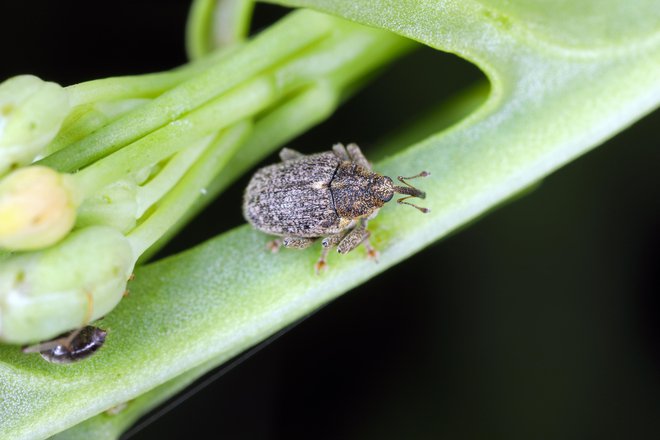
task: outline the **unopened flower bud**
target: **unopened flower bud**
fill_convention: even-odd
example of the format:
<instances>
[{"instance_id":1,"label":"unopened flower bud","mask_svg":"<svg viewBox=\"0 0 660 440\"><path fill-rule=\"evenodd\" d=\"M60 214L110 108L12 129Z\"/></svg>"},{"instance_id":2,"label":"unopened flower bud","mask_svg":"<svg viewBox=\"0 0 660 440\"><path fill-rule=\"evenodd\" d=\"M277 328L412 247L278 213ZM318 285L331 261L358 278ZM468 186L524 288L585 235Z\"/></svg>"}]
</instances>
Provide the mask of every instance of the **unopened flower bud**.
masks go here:
<instances>
[{"instance_id":1,"label":"unopened flower bud","mask_svg":"<svg viewBox=\"0 0 660 440\"><path fill-rule=\"evenodd\" d=\"M0 84L0 176L11 170L31 163L41 152L44 148L56 135L70 110L68 95L65 89L56 83L44 81L35 76L29 75L20 75L6 80Z\"/></svg>"},{"instance_id":2,"label":"unopened flower bud","mask_svg":"<svg viewBox=\"0 0 660 440\"><path fill-rule=\"evenodd\" d=\"M37 251L11 254L0 259L0 341L18 344L28 344L50 339L64 332L79 328L107 314L117 305L126 289L126 284L134 265L133 251L128 239L112 227L94 226L75 230L59 243L51 247Z\"/></svg>"},{"instance_id":3,"label":"unopened flower bud","mask_svg":"<svg viewBox=\"0 0 660 440\"><path fill-rule=\"evenodd\" d=\"M79 198L71 176L59 173L47 167L39 166L32 166L19 169L0 180L0 247L12 250L31 250L47 247L62 239L72 228L75 222Z\"/></svg>"}]
</instances>

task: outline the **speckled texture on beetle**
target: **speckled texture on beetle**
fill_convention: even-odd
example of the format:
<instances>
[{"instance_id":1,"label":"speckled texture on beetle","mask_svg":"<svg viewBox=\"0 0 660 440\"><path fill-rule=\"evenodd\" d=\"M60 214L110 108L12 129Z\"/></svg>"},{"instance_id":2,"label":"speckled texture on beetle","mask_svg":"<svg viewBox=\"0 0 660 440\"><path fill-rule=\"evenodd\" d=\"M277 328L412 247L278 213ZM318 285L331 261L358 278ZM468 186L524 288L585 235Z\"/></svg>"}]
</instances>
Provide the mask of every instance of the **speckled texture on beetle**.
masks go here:
<instances>
[{"instance_id":1,"label":"speckled texture on beetle","mask_svg":"<svg viewBox=\"0 0 660 440\"><path fill-rule=\"evenodd\" d=\"M356 144L336 144L331 151L307 155L285 148L279 153L282 162L262 168L255 173L248 185L244 194L243 213L247 221L255 228L266 233L282 237L269 243L269 248L275 252L281 246L301 249L311 246L317 239L322 238L322 253L314 268L318 272L326 268L326 257L330 248L336 246L339 253L344 254L363 244L367 250L367 257L377 260L378 253L369 243L368 221L376 216L380 208L397 193L406 195L396 202L413 206L423 212L429 211L404 200L412 197L425 198L425 193L408 184L405 180L430 175L425 171L411 177L397 177L405 186L394 185L392 179L372 171L371 166Z\"/></svg>"}]
</instances>

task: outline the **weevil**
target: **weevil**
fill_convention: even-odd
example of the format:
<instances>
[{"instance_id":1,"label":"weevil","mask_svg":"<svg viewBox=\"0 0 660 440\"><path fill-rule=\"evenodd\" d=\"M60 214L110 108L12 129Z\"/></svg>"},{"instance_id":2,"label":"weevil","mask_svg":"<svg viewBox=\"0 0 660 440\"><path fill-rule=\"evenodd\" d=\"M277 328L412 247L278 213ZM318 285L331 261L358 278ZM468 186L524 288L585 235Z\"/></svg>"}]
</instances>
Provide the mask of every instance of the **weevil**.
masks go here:
<instances>
[{"instance_id":1,"label":"weevil","mask_svg":"<svg viewBox=\"0 0 660 440\"><path fill-rule=\"evenodd\" d=\"M95 353L104 343L107 332L97 327L88 325L83 327L61 335L51 340L23 348L23 353L33 353L38 352L46 360L53 363L62 364L67 364L79 361L88 357Z\"/></svg>"},{"instance_id":2,"label":"weevil","mask_svg":"<svg viewBox=\"0 0 660 440\"><path fill-rule=\"evenodd\" d=\"M271 242L269 246L274 252L281 246L300 249L310 247L317 239L322 238L322 253L314 268L317 273L327 267L326 258L329 250L336 246L340 254L348 253L361 244L365 246L368 257L377 260L378 254L369 242L370 232L367 228L368 221L374 218L382 206L393 198L394 193L404 194L397 203L410 205L425 213L430 210L405 201L412 197L424 199L426 194L405 181L415 178L427 176L431 173L424 171L414 176L397 178L404 186L396 186L391 178L372 171L370 164L356 144L352 143L345 147L342 143L334 145L331 151L308 155L287 148L281 149L280 156L282 162L259 169L253 176L244 193L243 210L244 217L255 228L266 233L282 237Z\"/></svg>"}]
</instances>

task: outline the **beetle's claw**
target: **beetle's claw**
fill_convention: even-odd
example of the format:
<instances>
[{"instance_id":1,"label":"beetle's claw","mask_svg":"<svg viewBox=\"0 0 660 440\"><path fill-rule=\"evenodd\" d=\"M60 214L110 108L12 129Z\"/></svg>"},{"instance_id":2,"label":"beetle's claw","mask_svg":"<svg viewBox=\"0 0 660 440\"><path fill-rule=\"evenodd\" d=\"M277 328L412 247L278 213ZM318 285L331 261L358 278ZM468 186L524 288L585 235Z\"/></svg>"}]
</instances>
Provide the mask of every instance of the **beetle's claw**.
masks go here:
<instances>
[{"instance_id":1,"label":"beetle's claw","mask_svg":"<svg viewBox=\"0 0 660 440\"><path fill-rule=\"evenodd\" d=\"M328 265L325 259L321 259L316 262L315 267L315 273L318 275L327 270L328 266Z\"/></svg>"},{"instance_id":2,"label":"beetle's claw","mask_svg":"<svg viewBox=\"0 0 660 440\"><path fill-rule=\"evenodd\" d=\"M376 263L378 263L380 254L376 249L370 246L367 249L367 259L372 260Z\"/></svg>"},{"instance_id":3,"label":"beetle's claw","mask_svg":"<svg viewBox=\"0 0 660 440\"><path fill-rule=\"evenodd\" d=\"M277 253L282 245L282 241L279 239L275 239L271 241L270 241L266 244L266 248L272 253Z\"/></svg>"}]
</instances>

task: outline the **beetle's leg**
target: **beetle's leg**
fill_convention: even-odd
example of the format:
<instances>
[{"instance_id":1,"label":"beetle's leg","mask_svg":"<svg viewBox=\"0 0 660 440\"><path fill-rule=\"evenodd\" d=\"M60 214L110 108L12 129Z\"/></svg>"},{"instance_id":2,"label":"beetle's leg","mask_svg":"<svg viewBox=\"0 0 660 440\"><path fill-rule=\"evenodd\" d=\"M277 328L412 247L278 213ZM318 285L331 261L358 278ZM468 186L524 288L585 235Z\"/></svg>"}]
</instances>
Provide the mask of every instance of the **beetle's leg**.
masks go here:
<instances>
[{"instance_id":1,"label":"beetle's leg","mask_svg":"<svg viewBox=\"0 0 660 440\"><path fill-rule=\"evenodd\" d=\"M292 149L287 148L283 148L280 152L279 154L280 158L282 161L286 161L302 157L304 155L303 154L299 152Z\"/></svg>"},{"instance_id":2,"label":"beetle's leg","mask_svg":"<svg viewBox=\"0 0 660 440\"><path fill-rule=\"evenodd\" d=\"M336 246L345 236L347 232L343 231L326 237L322 241L322 250L319 259L315 265L315 271L317 274L323 271L327 268L326 258L328 253L331 248Z\"/></svg>"},{"instance_id":3,"label":"beetle's leg","mask_svg":"<svg viewBox=\"0 0 660 440\"><path fill-rule=\"evenodd\" d=\"M341 241L338 245L337 249L339 253L344 254L348 253L354 249L369 237L370 233L362 224L360 224L352 229Z\"/></svg>"},{"instance_id":4,"label":"beetle's leg","mask_svg":"<svg viewBox=\"0 0 660 440\"><path fill-rule=\"evenodd\" d=\"M363 245L364 245L367 252L367 258L378 262L379 252L371 245L368 237L363 241ZM360 219L360 224L363 228L367 228L368 221L372 219L377 215L379 210L375 210L369 217Z\"/></svg>"},{"instance_id":5,"label":"beetle's leg","mask_svg":"<svg viewBox=\"0 0 660 440\"><path fill-rule=\"evenodd\" d=\"M282 244L284 247L291 248L303 249L312 245L317 238L298 237L292 236L288 236L290 237L286 237L282 240Z\"/></svg>"},{"instance_id":6,"label":"beetle's leg","mask_svg":"<svg viewBox=\"0 0 660 440\"><path fill-rule=\"evenodd\" d=\"M342 254L348 253L361 244L363 244L367 251L367 257L376 261L377 263L379 254L369 241L370 232L366 228L368 220L364 219L361 219L359 224L347 234L343 240L338 244L338 252Z\"/></svg>"},{"instance_id":7,"label":"beetle's leg","mask_svg":"<svg viewBox=\"0 0 660 440\"><path fill-rule=\"evenodd\" d=\"M346 149L343 144L339 143L335 144L334 144L332 148L334 153L337 157L343 161L350 161L350 157Z\"/></svg>"},{"instance_id":8,"label":"beetle's leg","mask_svg":"<svg viewBox=\"0 0 660 440\"><path fill-rule=\"evenodd\" d=\"M280 239L275 239L270 241L266 244L266 248L272 253L277 253L282 244L282 240Z\"/></svg>"},{"instance_id":9,"label":"beetle's leg","mask_svg":"<svg viewBox=\"0 0 660 440\"><path fill-rule=\"evenodd\" d=\"M328 252L330 248L328 247L323 247L319 258L315 264L314 269L315 267L315 272L317 275L327 269L327 264L326 260Z\"/></svg>"},{"instance_id":10,"label":"beetle's leg","mask_svg":"<svg viewBox=\"0 0 660 440\"><path fill-rule=\"evenodd\" d=\"M322 241L322 245L324 249L329 249L338 245L346 235L346 231L343 231L336 234L334 234L324 238Z\"/></svg>"},{"instance_id":11,"label":"beetle's leg","mask_svg":"<svg viewBox=\"0 0 660 440\"><path fill-rule=\"evenodd\" d=\"M350 143L346 148L350 157L351 161L371 171L371 165L361 151L358 145L354 143Z\"/></svg>"}]
</instances>

